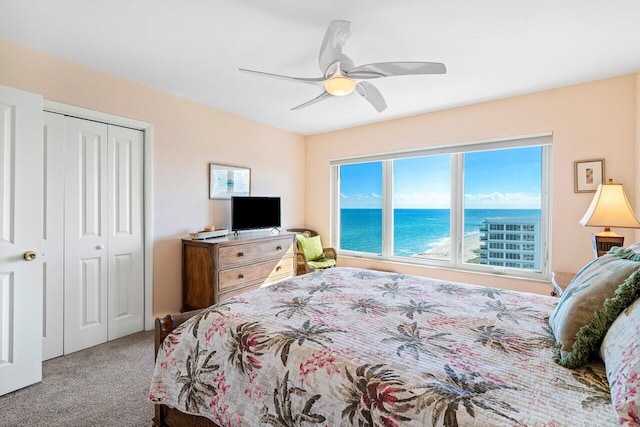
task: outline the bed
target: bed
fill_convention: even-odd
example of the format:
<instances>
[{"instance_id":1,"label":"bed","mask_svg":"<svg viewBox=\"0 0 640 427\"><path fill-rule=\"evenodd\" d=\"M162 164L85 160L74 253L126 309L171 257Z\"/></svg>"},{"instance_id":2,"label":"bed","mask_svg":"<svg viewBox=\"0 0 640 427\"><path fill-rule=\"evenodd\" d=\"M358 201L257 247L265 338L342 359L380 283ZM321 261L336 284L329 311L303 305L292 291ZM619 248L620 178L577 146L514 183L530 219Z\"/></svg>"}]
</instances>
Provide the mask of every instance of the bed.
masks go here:
<instances>
[{"instance_id":1,"label":"bed","mask_svg":"<svg viewBox=\"0 0 640 427\"><path fill-rule=\"evenodd\" d=\"M196 313L156 320L156 363L149 396L156 405L155 426L349 425L410 426L561 426L566 425L605 426L618 424L603 361L593 360L580 369L566 369L553 361L557 343L547 320L558 303L557 298L384 272L350 268L333 268L300 276L226 300Z\"/></svg>"}]
</instances>

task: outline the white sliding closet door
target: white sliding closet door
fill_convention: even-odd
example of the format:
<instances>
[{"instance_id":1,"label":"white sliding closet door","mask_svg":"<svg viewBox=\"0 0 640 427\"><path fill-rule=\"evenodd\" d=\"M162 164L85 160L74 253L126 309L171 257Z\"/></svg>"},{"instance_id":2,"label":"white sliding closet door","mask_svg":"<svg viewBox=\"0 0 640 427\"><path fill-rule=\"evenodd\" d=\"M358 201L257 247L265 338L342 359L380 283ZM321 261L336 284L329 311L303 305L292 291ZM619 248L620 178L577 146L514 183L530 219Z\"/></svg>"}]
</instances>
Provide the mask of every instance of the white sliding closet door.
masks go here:
<instances>
[{"instance_id":1,"label":"white sliding closet door","mask_svg":"<svg viewBox=\"0 0 640 427\"><path fill-rule=\"evenodd\" d=\"M144 255L143 230L143 133L137 130L74 118L65 117L65 253L64 350L65 354L143 330L144 326Z\"/></svg>"},{"instance_id":2,"label":"white sliding closet door","mask_svg":"<svg viewBox=\"0 0 640 427\"><path fill-rule=\"evenodd\" d=\"M42 360L46 360L63 355L64 287L64 152L65 117L59 114L44 112L43 141L44 165L44 216L42 240L43 281L42 285L43 299L43 354Z\"/></svg>"},{"instance_id":3,"label":"white sliding closet door","mask_svg":"<svg viewBox=\"0 0 640 427\"><path fill-rule=\"evenodd\" d=\"M66 117L65 151L65 237L64 350L66 354L107 341L107 293L108 289L107 224L107 125L100 123Z\"/></svg>"},{"instance_id":4,"label":"white sliding closet door","mask_svg":"<svg viewBox=\"0 0 640 427\"><path fill-rule=\"evenodd\" d=\"M109 341L144 329L144 285L143 218L143 132L109 125L108 130L109 143L108 148L109 183L108 200L109 211L108 230L108 338Z\"/></svg>"}]
</instances>

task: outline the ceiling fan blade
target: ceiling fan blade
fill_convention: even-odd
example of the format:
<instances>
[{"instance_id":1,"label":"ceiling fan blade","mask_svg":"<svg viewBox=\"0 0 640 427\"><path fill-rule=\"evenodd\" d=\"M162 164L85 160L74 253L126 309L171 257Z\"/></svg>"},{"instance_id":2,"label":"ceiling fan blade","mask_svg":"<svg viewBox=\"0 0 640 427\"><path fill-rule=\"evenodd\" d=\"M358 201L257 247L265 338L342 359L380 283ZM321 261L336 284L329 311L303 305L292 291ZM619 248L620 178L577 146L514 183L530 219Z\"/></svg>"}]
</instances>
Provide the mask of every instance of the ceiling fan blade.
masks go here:
<instances>
[{"instance_id":1,"label":"ceiling fan blade","mask_svg":"<svg viewBox=\"0 0 640 427\"><path fill-rule=\"evenodd\" d=\"M332 97L332 95L325 91L315 98L312 99L306 102L290 109L293 111L294 110L298 110L309 106L326 99Z\"/></svg>"},{"instance_id":2,"label":"ceiling fan blade","mask_svg":"<svg viewBox=\"0 0 640 427\"><path fill-rule=\"evenodd\" d=\"M446 67L443 63L431 62L386 62L384 63L375 63L358 66L350 70L347 75L352 78L367 79L393 76L408 75L433 74L442 74L446 73Z\"/></svg>"},{"instance_id":3,"label":"ceiling fan blade","mask_svg":"<svg viewBox=\"0 0 640 427\"><path fill-rule=\"evenodd\" d=\"M356 89L357 93L369 101L378 112L382 112L387 108L387 104L382 95L376 87L370 83L366 82L361 82L356 85Z\"/></svg>"},{"instance_id":4,"label":"ceiling fan blade","mask_svg":"<svg viewBox=\"0 0 640 427\"><path fill-rule=\"evenodd\" d=\"M342 53L340 60L340 66L341 70L343 73L347 73L354 68L355 68L355 66L352 60L347 55L343 54Z\"/></svg>"},{"instance_id":5,"label":"ceiling fan blade","mask_svg":"<svg viewBox=\"0 0 640 427\"><path fill-rule=\"evenodd\" d=\"M240 68L240 71L258 75L268 77L291 81L316 85L323 85L325 80L323 77L317 78L308 78L287 76L264 72L251 70Z\"/></svg>"},{"instance_id":6,"label":"ceiling fan blade","mask_svg":"<svg viewBox=\"0 0 640 427\"><path fill-rule=\"evenodd\" d=\"M327 70L332 64L341 59L342 48L350 34L350 21L334 20L329 25L322 42L319 54L319 66L324 76L327 76Z\"/></svg>"}]
</instances>

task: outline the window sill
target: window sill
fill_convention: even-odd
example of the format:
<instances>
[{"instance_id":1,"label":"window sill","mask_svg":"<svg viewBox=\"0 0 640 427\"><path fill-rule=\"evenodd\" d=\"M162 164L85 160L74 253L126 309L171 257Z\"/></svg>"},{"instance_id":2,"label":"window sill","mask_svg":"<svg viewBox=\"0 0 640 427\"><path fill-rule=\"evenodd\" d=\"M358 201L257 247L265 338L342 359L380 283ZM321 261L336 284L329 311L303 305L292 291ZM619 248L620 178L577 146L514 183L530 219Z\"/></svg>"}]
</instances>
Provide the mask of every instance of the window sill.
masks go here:
<instances>
[{"instance_id":1,"label":"window sill","mask_svg":"<svg viewBox=\"0 0 640 427\"><path fill-rule=\"evenodd\" d=\"M351 252L342 251L338 251L338 258L348 258L356 260L364 260L373 261L381 263L438 270L442 271L455 272L493 277L507 278L545 283L550 283L549 275L542 272L519 272L517 269L509 268L498 269L490 267L485 268L474 265L455 266L452 262L448 261L429 260L422 258L392 257L385 258L381 255L360 254Z\"/></svg>"}]
</instances>

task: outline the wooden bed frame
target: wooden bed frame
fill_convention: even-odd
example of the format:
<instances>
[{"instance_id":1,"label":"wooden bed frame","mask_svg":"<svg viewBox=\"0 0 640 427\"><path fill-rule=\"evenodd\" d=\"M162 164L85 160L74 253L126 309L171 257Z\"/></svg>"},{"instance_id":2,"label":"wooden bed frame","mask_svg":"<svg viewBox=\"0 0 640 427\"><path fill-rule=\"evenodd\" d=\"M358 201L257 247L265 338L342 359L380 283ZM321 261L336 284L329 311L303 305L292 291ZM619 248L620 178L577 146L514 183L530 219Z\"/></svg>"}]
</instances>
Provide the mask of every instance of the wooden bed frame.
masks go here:
<instances>
[{"instance_id":1,"label":"wooden bed frame","mask_svg":"<svg viewBox=\"0 0 640 427\"><path fill-rule=\"evenodd\" d=\"M155 413L152 424L156 427L220 427L209 419L199 416L186 414L175 409L162 404L155 404ZM178 326L201 311L201 309L174 315L168 315L163 318L155 318L155 358L164 339L170 333Z\"/></svg>"}]
</instances>

